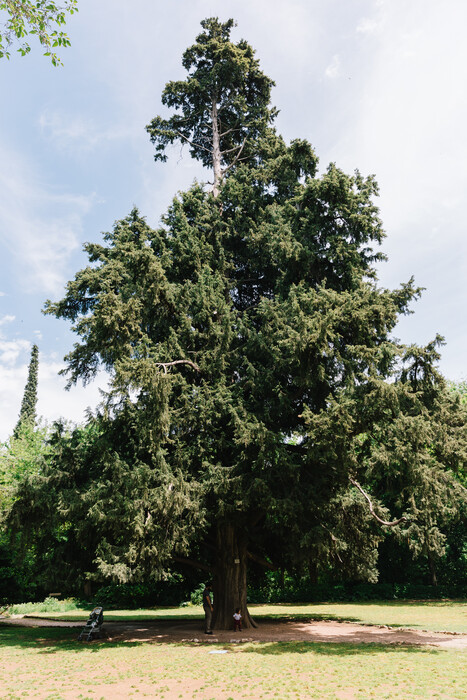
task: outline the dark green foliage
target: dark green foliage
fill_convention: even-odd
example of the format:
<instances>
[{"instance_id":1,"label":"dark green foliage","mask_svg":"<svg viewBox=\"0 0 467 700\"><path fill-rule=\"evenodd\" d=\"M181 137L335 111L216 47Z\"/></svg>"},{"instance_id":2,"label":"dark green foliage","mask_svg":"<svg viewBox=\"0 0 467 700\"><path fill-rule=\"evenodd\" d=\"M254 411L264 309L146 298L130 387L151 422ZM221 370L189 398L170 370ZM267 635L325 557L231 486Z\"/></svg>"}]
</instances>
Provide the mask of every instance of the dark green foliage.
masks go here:
<instances>
[{"instance_id":1,"label":"dark green foliage","mask_svg":"<svg viewBox=\"0 0 467 700\"><path fill-rule=\"evenodd\" d=\"M230 33L235 23L232 19L222 24L217 18L210 18L200 23L205 31L198 36L195 44L184 52L182 63L188 74L187 80L172 81L167 84L162 95L162 103L178 112L169 119L154 118L147 130L156 146L156 160L166 161L165 149L167 145L176 141L189 144L191 155L199 160L207 167L212 167L213 157L213 139L212 116L213 104L219 115L219 135L223 166L229 166L235 160L240 150L242 160L255 158L257 150L256 143L259 135L263 134L276 113L269 106L271 88L275 84L260 70L258 61L254 56L254 51L246 41L242 40L235 44L230 41Z\"/></svg>"},{"instance_id":2,"label":"dark green foliage","mask_svg":"<svg viewBox=\"0 0 467 700\"><path fill-rule=\"evenodd\" d=\"M139 583L113 584L100 587L93 596L93 604L103 606L107 609L134 609L146 607L167 606L176 606L189 599L191 590L180 574L169 576L167 580Z\"/></svg>"},{"instance_id":3,"label":"dark green foliage","mask_svg":"<svg viewBox=\"0 0 467 700\"><path fill-rule=\"evenodd\" d=\"M0 606L26 600L36 600L44 596L45 592L43 587L38 583L33 552L25 552L22 556L18 556L18 547L15 542L9 541L6 533L2 532L0 535Z\"/></svg>"},{"instance_id":4,"label":"dark green foliage","mask_svg":"<svg viewBox=\"0 0 467 700\"><path fill-rule=\"evenodd\" d=\"M59 424L51 438L52 456L39 477L23 480L20 501L14 504L10 516L10 523L19 530L26 541L34 542L48 581L60 582L61 590L74 591L88 579L102 581L111 577L117 582L138 581L160 575L164 566L171 557L174 545L182 552L187 549L187 542L203 517L201 512L189 507L199 487L190 485L179 470L167 467L162 452L145 436L150 427L141 426L142 417L148 418L147 405L135 406L129 401L113 421L101 416L87 426L68 433ZM25 508L29 514L28 521L22 521ZM43 518L46 509L50 510L49 518Z\"/></svg>"},{"instance_id":5,"label":"dark green foliage","mask_svg":"<svg viewBox=\"0 0 467 700\"><path fill-rule=\"evenodd\" d=\"M167 145L177 141L189 145L191 155L213 170L213 195L217 198L222 181L231 169L241 163L254 163L258 157L258 144L261 137L274 135L270 127L277 111L269 106L270 94L273 83L260 69L252 48L244 39L235 44L230 41L230 33L235 23L230 19L224 24L214 17L201 22L204 32L197 37L197 42L184 53L182 63L188 74L186 80L168 82L162 96L162 103L176 110L172 117L166 119L156 116L146 128L156 148L155 160L165 161L167 157L165 152Z\"/></svg>"},{"instance_id":6,"label":"dark green foliage","mask_svg":"<svg viewBox=\"0 0 467 700\"><path fill-rule=\"evenodd\" d=\"M272 579L268 577L260 588L248 588L248 599L249 603L320 602L349 602L395 600L436 600L448 598L457 599L467 598L467 583L463 583L434 586L412 583L367 583L345 582L338 584L323 583L319 584L312 584L308 579L290 578L283 587L277 579Z\"/></svg>"},{"instance_id":7,"label":"dark green foliage","mask_svg":"<svg viewBox=\"0 0 467 700\"><path fill-rule=\"evenodd\" d=\"M18 421L14 430L14 437L17 439L25 428L34 428L36 420L37 389L38 375L38 347L34 344L31 351L31 357L28 369L28 375L25 387Z\"/></svg>"}]
</instances>

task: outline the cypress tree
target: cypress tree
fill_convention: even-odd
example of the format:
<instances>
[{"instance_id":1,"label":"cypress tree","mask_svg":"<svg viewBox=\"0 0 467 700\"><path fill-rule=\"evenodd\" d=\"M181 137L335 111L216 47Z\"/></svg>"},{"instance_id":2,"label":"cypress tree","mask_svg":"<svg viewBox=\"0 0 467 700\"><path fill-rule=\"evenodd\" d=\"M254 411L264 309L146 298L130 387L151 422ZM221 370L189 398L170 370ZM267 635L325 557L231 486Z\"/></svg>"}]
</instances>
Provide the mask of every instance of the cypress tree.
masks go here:
<instances>
[{"instance_id":1,"label":"cypress tree","mask_svg":"<svg viewBox=\"0 0 467 700\"><path fill-rule=\"evenodd\" d=\"M38 346L34 344L31 351L31 356L29 364L27 381L25 387L18 421L14 430L14 437L18 437L23 429L27 427L33 429L35 425L36 419L37 389L38 375L38 368L39 364L38 355L39 355Z\"/></svg>"}]
</instances>

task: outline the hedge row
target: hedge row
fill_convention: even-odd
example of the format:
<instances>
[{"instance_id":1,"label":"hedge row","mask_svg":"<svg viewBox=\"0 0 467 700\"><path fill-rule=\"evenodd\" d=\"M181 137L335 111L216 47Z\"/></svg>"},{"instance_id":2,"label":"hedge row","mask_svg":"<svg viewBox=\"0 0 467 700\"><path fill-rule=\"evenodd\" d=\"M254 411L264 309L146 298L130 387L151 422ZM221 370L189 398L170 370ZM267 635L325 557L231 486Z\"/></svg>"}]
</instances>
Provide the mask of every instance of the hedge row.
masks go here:
<instances>
[{"instance_id":1,"label":"hedge row","mask_svg":"<svg viewBox=\"0 0 467 700\"><path fill-rule=\"evenodd\" d=\"M311 602L353 602L377 600L401 600L408 599L431 600L450 598L467 598L467 584L463 586L432 586L416 584L378 584L350 583L335 585L320 585L302 584L294 585L290 583L283 588L271 586L248 590L248 603ZM158 607L183 605L187 600L194 604L200 604L202 587L190 593L179 582L168 581L164 582L151 583L111 585L100 588L93 597L93 603L102 605L107 608L134 609L141 607Z\"/></svg>"},{"instance_id":2,"label":"hedge row","mask_svg":"<svg viewBox=\"0 0 467 700\"><path fill-rule=\"evenodd\" d=\"M398 600L411 599L432 600L450 598L467 598L467 584L460 586L447 585L435 586L416 584L392 584L386 583L376 584L354 583L346 583L338 585L312 584L287 585L283 587L268 587L248 590L248 602L253 603L308 602L352 602L376 600Z\"/></svg>"}]
</instances>

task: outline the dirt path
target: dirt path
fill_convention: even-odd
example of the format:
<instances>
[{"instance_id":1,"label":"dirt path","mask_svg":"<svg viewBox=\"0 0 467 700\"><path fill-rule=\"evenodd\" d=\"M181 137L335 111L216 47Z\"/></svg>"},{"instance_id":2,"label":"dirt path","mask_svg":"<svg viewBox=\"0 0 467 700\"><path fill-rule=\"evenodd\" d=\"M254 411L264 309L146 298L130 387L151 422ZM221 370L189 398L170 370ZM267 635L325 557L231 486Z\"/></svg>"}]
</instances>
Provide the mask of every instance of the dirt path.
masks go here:
<instances>
[{"instance_id":1,"label":"dirt path","mask_svg":"<svg viewBox=\"0 0 467 700\"><path fill-rule=\"evenodd\" d=\"M201 620L190 621L154 620L148 621L122 623L110 621L103 624L108 641L182 642L207 643L304 641L308 642L356 643L373 643L395 645L430 645L446 649L454 648L467 650L467 635L425 631L403 628L390 628L386 626L362 625L347 622L317 621L262 620L257 628L235 633L234 631L217 631L210 637L203 633ZM83 628L83 622L59 621L30 617L0 619L0 624L34 627L68 627Z\"/></svg>"}]
</instances>

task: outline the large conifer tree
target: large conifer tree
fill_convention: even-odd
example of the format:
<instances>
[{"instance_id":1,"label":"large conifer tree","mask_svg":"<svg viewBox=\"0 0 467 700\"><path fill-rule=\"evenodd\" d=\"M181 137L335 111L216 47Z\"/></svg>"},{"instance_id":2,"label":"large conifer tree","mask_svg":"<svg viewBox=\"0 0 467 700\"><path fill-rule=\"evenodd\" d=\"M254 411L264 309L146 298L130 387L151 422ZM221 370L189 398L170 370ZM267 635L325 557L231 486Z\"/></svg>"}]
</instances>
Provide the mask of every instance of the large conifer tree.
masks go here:
<instances>
[{"instance_id":1,"label":"large conifer tree","mask_svg":"<svg viewBox=\"0 0 467 700\"><path fill-rule=\"evenodd\" d=\"M383 233L374 200L378 188L373 178L345 174L333 164L318 176L316 154L305 140L286 144L272 127L275 111L269 105L270 80L262 74L251 46L229 39L233 22L203 21L203 31L183 57L188 80L166 85L163 101L179 111L168 120L154 119L148 128L161 159L166 145L178 139L189 142L191 154L214 172L212 191L197 184L175 198L159 230L151 229L136 209L104 236L104 244L86 244L90 265L76 274L62 301L48 304L47 312L71 321L80 340L67 357L70 382L91 379L102 364L112 376L112 386L92 435L57 436L56 459L41 481L23 485L23 499L16 506L17 517L26 508L40 518L41 489L58 503L55 513L70 529L70 541L87 545L87 565L91 573L127 580L160 572L171 560L200 566L214 575L215 628L229 627L234 607L247 608L247 561L270 567L339 567L351 577L374 580L380 528L393 528L417 546L440 552L443 542L438 514L456 506L460 486L449 474L466 460L465 418L459 403L447 390L436 368L438 339L425 348L400 346L391 336L398 318L419 293L411 281L395 291L378 288L375 268Z\"/></svg>"}]
</instances>

